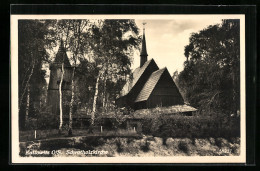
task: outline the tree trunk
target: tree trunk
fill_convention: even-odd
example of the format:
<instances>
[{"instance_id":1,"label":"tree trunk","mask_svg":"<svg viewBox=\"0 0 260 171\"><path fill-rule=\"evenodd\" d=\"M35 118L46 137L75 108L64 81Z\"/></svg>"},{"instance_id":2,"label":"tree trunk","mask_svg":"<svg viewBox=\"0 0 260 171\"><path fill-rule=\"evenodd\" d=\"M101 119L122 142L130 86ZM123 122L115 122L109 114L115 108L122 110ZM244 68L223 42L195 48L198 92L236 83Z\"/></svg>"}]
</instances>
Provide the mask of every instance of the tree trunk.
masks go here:
<instances>
[{"instance_id":1,"label":"tree trunk","mask_svg":"<svg viewBox=\"0 0 260 171\"><path fill-rule=\"evenodd\" d=\"M106 63L108 64L103 66L104 68L104 72L102 73L103 75L104 86L103 90L102 105L104 111L106 112L107 111L106 106L107 101L106 100L106 96L107 96L106 92L108 75L108 71L109 59Z\"/></svg>"},{"instance_id":2,"label":"tree trunk","mask_svg":"<svg viewBox=\"0 0 260 171\"><path fill-rule=\"evenodd\" d=\"M27 93L26 107L25 122L26 128L28 125L29 112L30 102L30 86L28 86Z\"/></svg>"},{"instance_id":3,"label":"tree trunk","mask_svg":"<svg viewBox=\"0 0 260 171\"><path fill-rule=\"evenodd\" d=\"M59 134L63 133L62 132L63 121L63 117L62 102L62 86L64 74L64 63L62 63L61 70L61 78L59 86L59 101L60 115L60 119L59 130Z\"/></svg>"},{"instance_id":4,"label":"tree trunk","mask_svg":"<svg viewBox=\"0 0 260 171\"><path fill-rule=\"evenodd\" d=\"M107 93L106 96L106 109L109 109L110 108L109 97L109 93Z\"/></svg>"},{"instance_id":5,"label":"tree trunk","mask_svg":"<svg viewBox=\"0 0 260 171\"><path fill-rule=\"evenodd\" d=\"M106 112L106 78L104 81L104 85L103 96L102 102L103 110L104 108Z\"/></svg>"},{"instance_id":6,"label":"tree trunk","mask_svg":"<svg viewBox=\"0 0 260 171\"><path fill-rule=\"evenodd\" d=\"M68 135L71 136L72 134L72 122L73 124L72 114L73 110L74 98L75 97L74 92L75 87L74 83L75 67L74 65L72 75L72 79L71 86L72 84L71 97L70 105L69 118L69 126Z\"/></svg>"},{"instance_id":7,"label":"tree trunk","mask_svg":"<svg viewBox=\"0 0 260 171\"><path fill-rule=\"evenodd\" d=\"M96 81L95 92L93 103L92 111L91 116L91 124L93 127L94 123L96 109L96 104L98 93L99 90L98 90L100 75L101 77L101 72L99 72L98 76Z\"/></svg>"},{"instance_id":8,"label":"tree trunk","mask_svg":"<svg viewBox=\"0 0 260 171\"><path fill-rule=\"evenodd\" d=\"M75 52L73 55L73 58L72 58L74 62L74 64L71 80L71 86L72 84L71 93L70 109L69 114L69 124L68 135L71 136L72 134L72 127L73 117L72 119L73 106L75 99L74 100L75 95L74 88L75 90L74 80L75 70L78 57L78 53L80 45L80 38L81 32L80 28L81 24L81 20L80 20L78 25L76 26L77 25L72 26L74 27L74 33L75 37L77 37L78 41L77 39L77 44Z\"/></svg>"},{"instance_id":9,"label":"tree trunk","mask_svg":"<svg viewBox=\"0 0 260 171\"><path fill-rule=\"evenodd\" d=\"M25 93L28 88L31 77L34 71L35 63L35 61L33 61L32 67L31 71L29 75L26 83L23 91L20 99L18 100L20 100L19 103L19 112L20 110L20 109L23 99Z\"/></svg>"}]
</instances>

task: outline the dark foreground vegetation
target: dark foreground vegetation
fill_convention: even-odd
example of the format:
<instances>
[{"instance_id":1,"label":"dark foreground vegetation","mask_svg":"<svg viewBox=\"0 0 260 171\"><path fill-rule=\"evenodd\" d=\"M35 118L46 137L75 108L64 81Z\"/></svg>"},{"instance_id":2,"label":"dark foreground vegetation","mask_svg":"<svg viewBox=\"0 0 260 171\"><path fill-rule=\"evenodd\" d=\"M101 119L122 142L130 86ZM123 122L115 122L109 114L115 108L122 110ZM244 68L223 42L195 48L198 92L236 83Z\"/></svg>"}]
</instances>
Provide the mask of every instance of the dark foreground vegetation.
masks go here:
<instances>
[{"instance_id":1,"label":"dark foreground vegetation","mask_svg":"<svg viewBox=\"0 0 260 171\"><path fill-rule=\"evenodd\" d=\"M231 117L227 119L221 116L215 117L187 116L176 115L174 116L155 115L155 117L143 119L140 120L142 127L141 131L137 132L131 129L109 129L106 127L102 127L102 132L100 125L96 124L91 134L88 129L73 129L74 134L70 138L67 134L65 129L60 135L57 129L36 130L36 138L35 135L35 130L20 131L20 155L25 157L32 156L83 156L105 156L109 157L118 156L194 156L217 156L240 155L240 117ZM93 154L66 154L67 150L77 151L84 150L102 150L109 152L106 154L99 155ZM40 150L54 151L54 153L45 154L26 154L26 151L32 151L34 150ZM117 124L118 127L123 126L123 121L121 124ZM59 154L55 153L58 149Z\"/></svg>"},{"instance_id":2,"label":"dark foreground vegetation","mask_svg":"<svg viewBox=\"0 0 260 171\"><path fill-rule=\"evenodd\" d=\"M145 156L149 157L158 156L234 156L240 154L240 138L230 138L229 140L222 138L191 138L167 138L165 144L163 143L163 139L158 137L148 136L144 136L142 137L118 137L114 138L108 137L73 137L65 139L45 140L32 142L28 142L20 143L20 156L28 157L32 156L43 157L63 157L67 156L88 157L94 156L99 157L134 156L138 157ZM99 150L100 151L107 151L107 154L81 154L83 153L72 154L66 153L69 151L67 150L77 152L82 150L87 151ZM34 150L43 151L43 150L51 152L49 154L29 154L28 151L32 151Z\"/></svg>"},{"instance_id":3,"label":"dark foreground vegetation","mask_svg":"<svg viewBox=\"0 0 260 171\"><path fill-rule=\"evenodd\" d=\"M189 138L198 138L217 137L221 137L225 138L232 137L240 137L240 117L227 117L219 115L215 116L183 116L179 115L171 116L165 116L161 115L155 118L147 119L142 120L142 132L147 135L150 135L162 137L166 137Z\"/></svg>"},{"instance_id":4,"label":"dark foreground vegetation","mask_svg":"<svg viewBox=\"0 0 260 171\"><path fill-rule=\"evenodd\" d=\"M185 116L180 113L176 114L166 114L157 110L154 113L142 114L133 113L131 112L127 114L119 113L113 115L113 117L109 118L96 117L94 126L92 128L92 133L90 130L90 119L81 122L81 120L75 120L73 127L74 127L72 136L68 136L67 132L66 121L62 133L56 128L57 122L51 117L46 117L43 121L40 116L39 118L30 122L31 129L20 131L19 138L20 142L36 141L41 140L55 140L77 137L101 137L105 138L126 137L139 137L142 135L147 135L162 138L163 145L165 145L168 138L188 138L192 140L196 139L219 138L223 138L231 140L231 138L240 137L240 116L232 116L228 117L224 114L217 113L214 115L208 116L204 116L196 113L192 116ZM135 125L126 126L126 121L134 121ZM180 148L184 147L181 143ZM143 147L145 151L147 147ZM138 124L140 128L137 127Z\"/></svg>"},{"instance_id":5,"label":"dark foreground vegetation","mask_svg":"<svg viewBox=\"0 0 260 171\"><path fill-rule=\"evenodd\" d=\"M74 121L74 125L73 136L85 136L89 134L93 136L125 136L138 134L142 134L155 136L165 138L169 137L180 138L197 138L220 137L224 138L235 137L240 137L240 116L227 117L224 115L219 114L215 116L203 116L199 115L189 116L184 116L179 114L173 115L165 115L162 113L158 113L151 116L146 115L145 118L136 118L132 114L128 115L118 115L113 118L105 118L107 119L97 118L95 121L95 125L91 134L89 131L89 125L90 119L84 122L85 125L80 124L79 121ZM55 130L55 123L47 120L43 121L40 123L36 119L35 124L41 127L35 127L26 131L20 131L20 141L29 141L35 139L35 130L36 132L36 139L46 139L56 137L64 137L68 136L65 130L69 128L64 127L63 131L59 135L57 128ZM126 121L132 121L140 123L140 128L136 127L135 128L137 132L133 130L137 124L126 127ZM43 127L46 126L44 122L47 122L47 127Z\"/></svg>"}]
</instances>

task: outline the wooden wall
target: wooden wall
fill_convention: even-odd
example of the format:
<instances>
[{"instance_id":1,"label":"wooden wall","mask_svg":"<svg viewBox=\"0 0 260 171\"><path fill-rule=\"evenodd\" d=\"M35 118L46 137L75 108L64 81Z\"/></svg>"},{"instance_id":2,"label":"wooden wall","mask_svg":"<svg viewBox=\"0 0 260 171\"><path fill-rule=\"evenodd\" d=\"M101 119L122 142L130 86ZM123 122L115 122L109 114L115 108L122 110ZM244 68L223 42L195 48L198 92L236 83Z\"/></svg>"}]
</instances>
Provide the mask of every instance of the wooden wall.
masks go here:
<instances>
[{"instance_id":1,"label":"wooden wall","mask_svg":"<svg viewBox=\"0 0 260 171\"><path fill-rule=\"evenodd\" d=\"M164 106L180 105L184 104L184 101L177 87L171 77L168 71L166 70L162 75L158 82L147 101L147 108L153 108L159 106L159 107Z\"/></svg>"},{"instance_id":2,"label":"wooden wall","mask_svg":"<svg viewBox=\"0 0 260 171\"><path fill-rule=\"evenodd\" d=\"M61 67L58 65L53 65L49 68L51 69L50 76L49 84L48 88L47 97L47 105L50 112L54 114L58 114L59 112L59 84L61 76ZM72 68L70 67L65 67L64 79L62 80L64 80L62 88L63 96L63 107L64 115L68 114L69 110L69 106L68 105L71 99L71 76Z\"/></svg>"},{"instance_id":3,"label":"wooden wall","mask_svg":"<svg viewBox=\"0 0 260 171\"><path fill-rule=\"evenodd\" d=\"M51 67L50 76L50 77L48 89L58 90L59 88L59 84L61 76L61 67L58 65L54 65ZM71 82L72 68L70 67L66 67L64 68L65 72L64 73L64 77L63 81L64 83L62 89L65 90L71 90Z\"/></svg>"}]
</instances>

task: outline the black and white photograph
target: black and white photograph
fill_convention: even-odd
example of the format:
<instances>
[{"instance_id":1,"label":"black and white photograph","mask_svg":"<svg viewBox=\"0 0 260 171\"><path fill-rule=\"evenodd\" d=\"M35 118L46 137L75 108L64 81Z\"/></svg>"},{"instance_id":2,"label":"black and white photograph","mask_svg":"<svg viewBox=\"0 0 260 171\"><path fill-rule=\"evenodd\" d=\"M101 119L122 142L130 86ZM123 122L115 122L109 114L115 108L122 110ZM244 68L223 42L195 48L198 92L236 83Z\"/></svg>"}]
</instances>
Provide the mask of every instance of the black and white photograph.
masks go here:
<instances>
[{"instance_id":1,"label":"black and white photograph","mask_svg":"<svg viewBox=\"0 0 260 171\"><path fill-rule=\"evenodd\" d=\"M221 162L237 163L245 162L245 53L245 24L244 15L77 15L12 15L11 20L11 63L12 85L12 162L17 163L158 163L187 163L206 162L216 163Z\"/></svg>"}]
</instances>

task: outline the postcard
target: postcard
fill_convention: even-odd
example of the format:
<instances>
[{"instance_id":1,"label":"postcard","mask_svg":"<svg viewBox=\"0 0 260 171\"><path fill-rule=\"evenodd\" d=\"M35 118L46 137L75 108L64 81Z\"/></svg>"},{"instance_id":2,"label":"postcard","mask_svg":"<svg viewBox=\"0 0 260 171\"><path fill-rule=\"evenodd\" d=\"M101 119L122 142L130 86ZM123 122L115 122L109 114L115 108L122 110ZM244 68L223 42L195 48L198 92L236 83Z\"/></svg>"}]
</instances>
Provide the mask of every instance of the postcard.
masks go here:
<instances>
[{"instance_id":1,"label":"postcard","mask_svg":"<svg viewBox=\"0 0 260 171\"><path fill-rule=\"evenodd\" d=\"M235 14L198 15L192 14L180 15L168 14L166 15L11 15L11 159L12 163L81 163L85 164L102 163L246 163L245 60L245 15Z\"/></svg>"}]
</instances>

